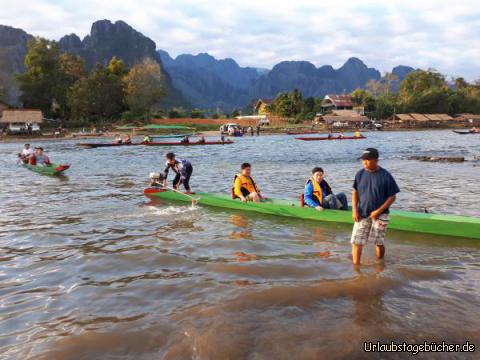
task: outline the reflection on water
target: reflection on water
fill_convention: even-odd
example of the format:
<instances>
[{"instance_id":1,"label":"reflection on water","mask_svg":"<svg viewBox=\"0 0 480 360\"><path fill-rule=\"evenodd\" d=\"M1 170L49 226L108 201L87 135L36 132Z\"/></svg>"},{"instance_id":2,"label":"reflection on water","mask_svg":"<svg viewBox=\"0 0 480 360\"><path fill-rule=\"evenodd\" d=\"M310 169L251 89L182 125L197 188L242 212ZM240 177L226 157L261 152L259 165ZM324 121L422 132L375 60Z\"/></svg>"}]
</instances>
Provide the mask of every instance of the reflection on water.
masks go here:
<instances>
[{"instance_id":1,"label":"reflection on water","mask_svg":"<svg viewBox=\"0 0 480 360\"><path fill-rule=\"evenodd\" d=\"M390 231L385 262L376 261L373 247L366 248L365 265L357 269L351 266L349 239L351 227L170 203L152 202L141 195L149 171L161 169L163 148L76 149L71 141L42 143L53 159L74 164L64 179L44 177L15 166L15 155L21 143L0 144L0 359L272 359L367 358L363 352L363 341L403 342L444 341L455 343L474 342L480 347L480 247L478 241ZM473 157L480 154L480 142L443 131L415 133L372 133L365 142L300 143L286 136L238 139L232 146L174 149L192 161L196 171L191 185L196 189L227 192L238 164L246 160L253 163L256 180L268 195L296 199L311 168L317 164L327 169L327 178L336 191L349 192L354 172L360 167L355 159L363 147L377 146L383 155L383 163L396 177L401 187L397 208L479 215L480 172L473 162L458 164L419 163L403 160L410 155L432 154ZM460 358L459 354L442 354L443 358ZM390 354L389 358L405 358L404 354Z\"/></svg>"}]
</instances>

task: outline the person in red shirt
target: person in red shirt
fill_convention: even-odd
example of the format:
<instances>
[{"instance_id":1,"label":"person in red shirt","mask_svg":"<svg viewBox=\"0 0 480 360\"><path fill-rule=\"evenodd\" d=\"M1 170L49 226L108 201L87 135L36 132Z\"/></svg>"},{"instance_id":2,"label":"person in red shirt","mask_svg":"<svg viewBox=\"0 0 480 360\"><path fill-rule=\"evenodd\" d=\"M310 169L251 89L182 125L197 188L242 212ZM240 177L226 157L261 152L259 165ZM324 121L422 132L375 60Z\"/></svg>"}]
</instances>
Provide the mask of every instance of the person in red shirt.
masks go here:
<instances>
[{"instance_id":1,"label":"person in red shirt","mask_svg":"<svg viewBox=\"0 0 480 360\"><path fill-rule=\"evenodd\" d=\"M51 164L50 160L47 155L44 154L44 149L41 147L36 147L35 150L34 154L31 155L29 159L29 164L32 165L46 166L50 166Z\"/></svg>"}]
</instances>

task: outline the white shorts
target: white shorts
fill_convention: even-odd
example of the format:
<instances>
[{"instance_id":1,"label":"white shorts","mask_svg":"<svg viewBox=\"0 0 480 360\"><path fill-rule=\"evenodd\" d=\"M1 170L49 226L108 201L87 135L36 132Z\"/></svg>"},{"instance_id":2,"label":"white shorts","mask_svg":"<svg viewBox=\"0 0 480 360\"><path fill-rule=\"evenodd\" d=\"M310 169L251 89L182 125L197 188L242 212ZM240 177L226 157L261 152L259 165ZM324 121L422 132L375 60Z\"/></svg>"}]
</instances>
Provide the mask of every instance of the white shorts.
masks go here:
<instances>
[{"instance_id":1,"label":"white shorts","mask_svg":"<svg viewBox=\"0 0 480 360\"><path fill-rule=\"evenodd\" d=\"M377 220L373 220L370 218L364 218L359 221L354 223L354 225L351 237L351 244L360 245L366 245L370 240L376 245L383 246L389 221L389 214L381 214Z\"/></svg>"}]
</instances>

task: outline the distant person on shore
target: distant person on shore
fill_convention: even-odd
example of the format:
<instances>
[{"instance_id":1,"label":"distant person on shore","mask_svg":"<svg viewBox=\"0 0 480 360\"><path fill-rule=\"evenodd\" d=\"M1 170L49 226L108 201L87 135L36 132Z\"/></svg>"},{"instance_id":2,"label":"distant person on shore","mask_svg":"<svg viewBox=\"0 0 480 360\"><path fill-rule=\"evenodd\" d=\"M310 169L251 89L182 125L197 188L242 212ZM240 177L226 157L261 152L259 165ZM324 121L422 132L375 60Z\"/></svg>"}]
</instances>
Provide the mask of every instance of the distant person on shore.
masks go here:
<instances>
[{"instance_id":1,"label":"distant person on shore","mask_svg":"<svg viewBox=\"0 0 480 360\"><path fill-rule=\"evenodd\" d=\"M256 135L259 136L260 134L260 126L257 126L256 129Z\"/></svg>"},{"instance_id":2,"label":"distant person on shore","mask_svg":"<svg viewBox=\"0 0 480 360\"><path fill-rule=\"evenodd\" d=\"M356 174L353 186L352 199L352 216L355 223L353 229L351 238L352 250L352 259L354 265L360 265L363 246L372 241L376 246L376 255L378 259L383 259L385 254L385 247L384 242L389 219L389 208L394 202L397 194L400 190L394 178L389 172L378 165L379 151L373 148L368 148L363 153L361 157L363 168Z\"/></svg>"},{"instance_id":3,"label":"distant person on shore","mask_svg":"<svg viewBox=\"0 0 480 360\"><path fill-rule=\"evenodd\" d=\"M348 210L348 203L346 195L343 193L334 194L331 188L324 178L324 170L320 167L313 168L311 178L307 180L304 190L304 202L307 206L315 209L319 211L326 209L333 209Z\"/></svg>"},{"instance_id":4,"label":"distant person on shore","mask_svg":"<svg viewBox=\"0 0 480 360\"><path fill-rule=\"evenodd\" d=\"M19 155L19 160L22 162L28 162L29 157L34 154L34 152L32 148L31 150L30 144L25 144L24 147Z\"/></svg>"},{"instance_id":5,"label":"distant person on shore","mask_svg":"<svg viewBox=\"0 0 480 360\"><path fill-rule=\"evenodd\" d=\"M248 163L243 163L241 166L241 172L235 175L234 180L234 184L232 194L233 199L238 198L243 202L253 201L254 202L260 202L263 198L260 191L251 175L251 165Z\"/></svg>"},{"instance_id":6,"label":"distant person on shore","mask_svg":"<svg viewBox=\"0 0 480 360\"><path fill-rule=\"evenodd\" d=\"M193 172L193 168L191 164L188 160L184 159L176 159L175 153L166 153L166 162L163 174L164 181L163 184L166 188L168 185L167 179L170 168L176 175L173 181L173 189L178 190L179 186L183 184L186 194L194 194L191 190L189 183L191 176Z\"/></svg>"},{"instance_id":7,"label":"distant person on shore","mask_svg":"<svg viewBox=\"0 0 480 360\"><path fill-rule=\"evenodd\" d=\"M115 135L114 143L117 144L122 144L122 139L120 135L118 134Z\"/></svg>"},{"instance_id":8,"label":"distant person on shore","mask_svg":"<svg viewBox=\"0 0 480 360\"><path fill-rule=\"evenodd\" d=\"M126 144L132 144L132 140L130 135L128 133L124 138L123 143Z\"/></svg>"},{"instance_id":9,"label":"distant person on shore","mask_svg":"<svg viewBox=\"0 0 480 360\"><path fill-rule=\"evenodd\" d=\"M50 166L51 164L49 157L45 154L44 153L44 149L41 147L36 147L34 152L29 158L29 164L35 166Z\"/></svg>"},{"instance_id":10,"label":"distant person on shore","mask_svg":"<svg viewBox=\"0 0 480 360\"><path fill-rule=\"evenodd\" d=\"M224 143L225 143L225 137L223 133L221 135L221 142Z\"/></svg>"},{"instance_id":11,"label":"distant person on shore","mask_svg":"<svg viewBox=\"0 0 480 360\"><path fill-rule=\"evenodd\" d=\"M250 134L253 138L254 134L254 130L252 126L250 126L249 129Z\"/></svg>"}]
</instances>

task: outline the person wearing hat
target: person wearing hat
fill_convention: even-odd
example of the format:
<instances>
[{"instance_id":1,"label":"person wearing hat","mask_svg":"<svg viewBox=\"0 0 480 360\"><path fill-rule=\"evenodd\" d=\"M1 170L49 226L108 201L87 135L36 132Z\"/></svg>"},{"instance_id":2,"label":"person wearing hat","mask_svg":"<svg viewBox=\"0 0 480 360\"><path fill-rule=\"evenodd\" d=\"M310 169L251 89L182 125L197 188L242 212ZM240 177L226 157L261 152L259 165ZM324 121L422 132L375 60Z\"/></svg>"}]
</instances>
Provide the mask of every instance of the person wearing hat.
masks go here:
<instances>
[{"instance_id":1,"label":"person wearing hat","mask_svg":"<svg viewBox=\"0 0 480 360\"><path fill-rule=\"evenodd\" d=\"M35 150L34 154L32 154L29 158L29 163L30 165L47 166L51 165L51 163L48 156L44 154L44 149L41 147L36 147Z\"/></svg>"},{"instance_id":2,"label":"person wearing hat","mask_svg":"<svg viewBox=\"0 0 480 360\"><path fill-rule=\"evenodd\" d=\"M364 168L356 174L353 186L352 201L352 216L355 223L353 229L351 238L352 250L352 259L354 265L359 265L360 263L363 246L370 241L374 242L376 246L376 255L378 259L382 259L385 254L385 248L384 241L389 219L389 208L394 202L397 194L400 190L393 176L386 170L379 166L379 153L377 149L373 148L368 148L362 153L361 160Z\"/></svg>"}]
</instances>

